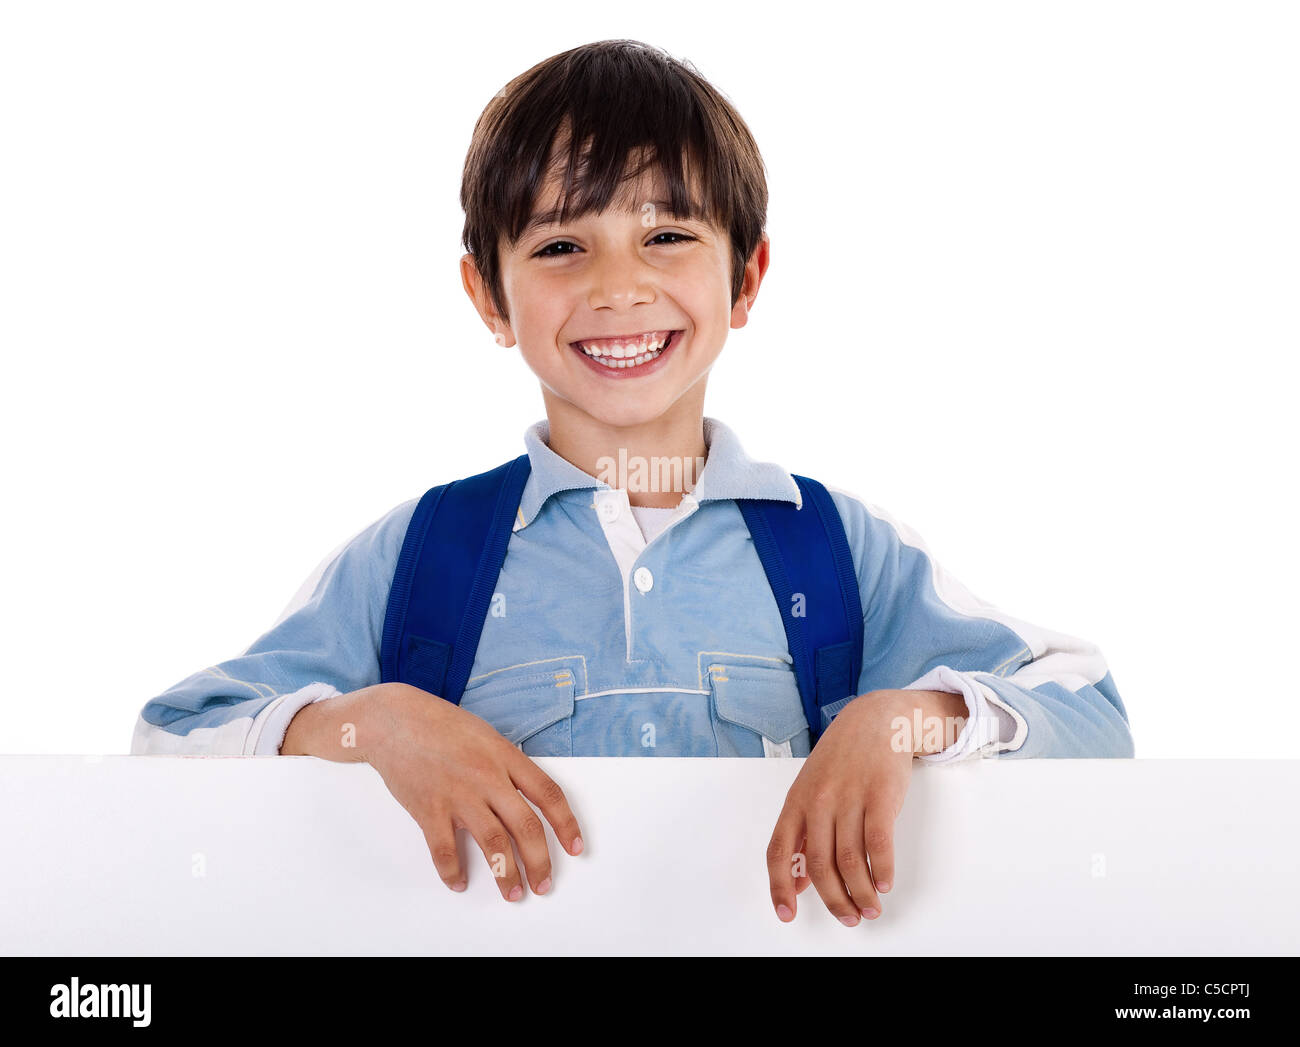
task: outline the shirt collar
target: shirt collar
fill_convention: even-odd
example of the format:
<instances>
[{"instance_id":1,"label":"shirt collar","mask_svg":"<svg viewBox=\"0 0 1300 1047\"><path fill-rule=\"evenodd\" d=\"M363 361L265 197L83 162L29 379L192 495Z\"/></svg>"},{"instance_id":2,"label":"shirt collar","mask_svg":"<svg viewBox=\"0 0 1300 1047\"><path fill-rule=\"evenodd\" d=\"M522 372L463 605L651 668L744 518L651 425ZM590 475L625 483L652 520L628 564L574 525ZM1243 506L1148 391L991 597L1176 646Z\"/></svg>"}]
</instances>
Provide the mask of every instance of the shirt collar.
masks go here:
<instances>
[{"instance_id":1,"label":"shirt collar","mask_svg":"<svg viewBox=\"0 0 1300 1047\"><path fill-rule=\"evenodd\" d=\"M746 498L781 500L801 504L800 491L790 473L775 463L754 460L745 453L735 433L717 419L704 417L703 432L708 458L690 494L683 497L698 502ZM549 422L543 419L530 427L523 435L531 470L521 498L515 529L531 524L549 497L564 491L584 489L610 490L610 485L576 467L548 447Z\"/></svg>"}]
</instances>

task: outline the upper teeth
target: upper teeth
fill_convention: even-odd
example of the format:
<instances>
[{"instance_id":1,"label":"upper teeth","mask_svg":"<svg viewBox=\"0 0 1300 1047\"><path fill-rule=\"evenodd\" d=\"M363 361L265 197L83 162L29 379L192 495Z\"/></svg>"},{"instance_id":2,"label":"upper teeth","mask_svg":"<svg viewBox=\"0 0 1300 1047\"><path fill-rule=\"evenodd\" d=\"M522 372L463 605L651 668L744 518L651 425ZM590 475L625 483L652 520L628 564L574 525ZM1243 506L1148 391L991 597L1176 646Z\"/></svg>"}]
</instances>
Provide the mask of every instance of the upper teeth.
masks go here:
<instances>
[{"instance_id":1,"label":"upper teeth","mask_svg":"<svg viewBox=\"0 0 1300 1047\"><path fill-rule=\"evenodd\" d=\"M610 357L617 359L634 359L649 353L656 353L661 350L670 337L671 331L646 335L634 340L602 340L578 343L579 348L588 355L595 358Z\"/></svg>"}]
</instances>

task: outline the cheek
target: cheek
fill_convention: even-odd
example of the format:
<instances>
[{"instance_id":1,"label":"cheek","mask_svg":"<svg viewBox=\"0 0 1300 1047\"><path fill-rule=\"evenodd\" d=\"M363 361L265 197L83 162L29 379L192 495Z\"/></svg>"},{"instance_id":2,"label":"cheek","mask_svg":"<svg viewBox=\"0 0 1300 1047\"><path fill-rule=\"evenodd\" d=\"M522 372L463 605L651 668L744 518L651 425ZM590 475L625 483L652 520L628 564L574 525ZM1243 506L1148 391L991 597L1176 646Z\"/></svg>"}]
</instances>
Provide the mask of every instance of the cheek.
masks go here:
<instances>
[{"instance_id":1,"label":"cheek","mask_svg":"<svg viewBox=\"0 0 1300 1047\"><path fill-rule=\"evenodd\" d=\"M706 327L720 321L725 327L725 319L730 310L730 270L713 259L703 260L682 273L680 279L674 281L674 297L683 308L687 310L697 327Z\"/></svg>"},{"instance_id":2,"label":"cheek","mask_svg":"<svg viewBox=\"0 0 1300 1047\"><path fill-rule=\"evenodd\" d=\"M513 329L521 345L530 347L530 353L543 354L549 349L552 353L559 342L559 334L564 329L569 301L560 289L534 285L522 296L516 299Z\"/></svg>"}]
</instances>

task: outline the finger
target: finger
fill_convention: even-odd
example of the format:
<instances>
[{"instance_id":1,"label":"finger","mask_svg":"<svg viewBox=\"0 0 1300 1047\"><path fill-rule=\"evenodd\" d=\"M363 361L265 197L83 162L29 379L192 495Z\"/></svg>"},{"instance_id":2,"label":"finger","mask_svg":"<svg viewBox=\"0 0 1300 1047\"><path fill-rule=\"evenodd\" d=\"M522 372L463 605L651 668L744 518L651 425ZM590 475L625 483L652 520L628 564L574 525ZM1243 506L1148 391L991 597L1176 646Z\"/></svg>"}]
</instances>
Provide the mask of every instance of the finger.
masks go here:
<instances>
[{"instance_id":1,"label":"finger","mask_svg":"<svg viewBox=\"0 0 1300 1047\"><path fill-rule=\"evenodd\" d=\"M836 863L840 876L847 888L860 915L869 919L879 915L882 907L872 883L868 865L868 855L865 843L864 813L860 808L842 812L836 821L835 837L836 847Z\"/></svg>"},{"instance_id":2,"label":"finger","mask_svg":"<svg viewBox=\"0 0 1300 1047\"><path fill-rule=\"evenodd\" d=\"M485 805L465 817L466 826L480 847L503 897L508 901L516 901L522 898L523 891L509 834L500 820L490 808Z\"/></svg>"},{"instance_id":3,"label":"finger","mask_svg":"<svg viewBox=\"0 0 1300 1047\"><path fill-rule=\"evenodd\" d=\"M578 823L560 786L526 755L519 753L520 759L509 768L509 775L517 790L535 804L552 827L561 846L570 854L576 856L582 852L583 846Z\"/></svg>"},{"instance_id":4,"label":"finger","mask_svg":"<svg viewBox=\"0 0 1300 1047\"><path fill-rule=\"evenodd\" d=\"M467 884L457 846L454 826L449 815L440 811L418 820L423 833L439 878L452 890L463 891Z\"/></svg>"},{"instance_id":5,"label":"finger","mask_svg":"<svg viewBox=\"0 0 1300 1047\"><path fill-rule=\"evenodd\" d=\"M895 876L894 835L894 816L892 808L877 802L869 805L864 818L865 843L870 863L871 874L877 891L882 895L891 888Z\"/></svg>"},{"instance_id":6,"label":"finger","mask_svg":"<svg viewBox=\"0 0 1300 1047\"><path fill-rule=\"evenodd\" d=\"M516 790L511 790L511 795L489 803L511 835L519 852L530 887L535 894L546 894L551 885L551 865L544 824L533 809Z\"/></svg>"},{"instance_id":7,"label":"finger","mask_svg":"<svg viewBox=\"0 0 1300 1047\"><path fill-rule=\"evenodd\" d=\"M809 824L807 862L809 874L823 902L835 917L847 926L856 926L861 920L860 913L847 892L836 865L835 822L831 816L820 813L816 820Z\"/></svg>"},{"instance_id":8,"label":"finger","mask_svg":"<svg viewBox=\"0 0 1300 1047\"><path fill-rule=\"evenodd\" d=\"M795 881L795 887L796 895L800 894L808 888L811 884L811 880L806 874L806 849L807 845L805 836L800 842L797 853L802 856L804 860L800 863L801 875L796 876Z\"/></svg>"},{"instance_id":9,"label":"finger","mask_svg":"<svg viewBox=\"0 0 1300 1047\"><path fill-rule=\"evenodd\" d=\"M783 922L791 922L797 911L797 895L806 883L806 877L802 876L797 880L795 874L795 861L799 862L799 872L803 871L804 857L795 847L802 842L804 834L802 814L797 808L786 806L779 816L766 852L766 860L769 876L771 900L778 917Z\"/></svg>"}]
</instances>

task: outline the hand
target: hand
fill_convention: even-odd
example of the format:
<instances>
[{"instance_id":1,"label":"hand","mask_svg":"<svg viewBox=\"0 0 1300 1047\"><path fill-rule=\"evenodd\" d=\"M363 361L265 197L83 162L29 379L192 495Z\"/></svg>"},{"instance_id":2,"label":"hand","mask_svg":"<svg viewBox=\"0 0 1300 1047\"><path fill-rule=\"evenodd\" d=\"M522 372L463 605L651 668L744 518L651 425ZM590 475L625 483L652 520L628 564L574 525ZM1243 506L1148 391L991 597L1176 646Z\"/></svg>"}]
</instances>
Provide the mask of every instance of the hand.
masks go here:
<instances>
[{"instance_id":1,"label":"hand","mask_svg":"<svg viewBox=\"0 0 1300 1047\"><path fill-rule=\"evenodd\" d=\"M894 876L893 830L909 785L914 756L949 745L964 721L966 706L963 696L946 692L889 690L862 695L843 708L815 746L789 792L768 847L767 856L772 902L782 922L793 920L797 909L796 897L812 881L826 907L847 926L856 926L862 917L874 920L883 910L879 895L890 890ZM917 738L911 728L917 708L924 717L945 717L949 728L941 742L927 729ZM900 730L895 718L904 717L909 727Z\"/></svg>"},{"instance_id":2,"label":"hand","mask_svg":"<svg viewBox=\"0 0 1300 1047\"><path fill-rule=\"evenodd\" d=\"M465 828L473 836L497 878L499 891L508 902L524 896L511 842L518 848L532 891L540 896L550 889L552 872L544 825L523 797L539 807L568 853L575 856L583 851L579 827L560 786L483 719L425 691L406 684L381 684L307 706L292 719L281 754L302 752L334 759L365 760L375 768L392 794L420 825L440 879L452 890L465 890L467 879L457 848L456 829ZM334 753L341 728L354 728L354 746L348 755Z\"/></svg>"}]
</instances>

